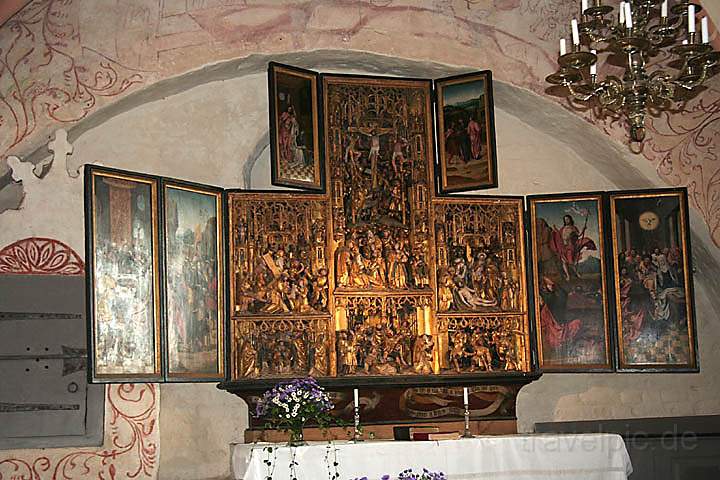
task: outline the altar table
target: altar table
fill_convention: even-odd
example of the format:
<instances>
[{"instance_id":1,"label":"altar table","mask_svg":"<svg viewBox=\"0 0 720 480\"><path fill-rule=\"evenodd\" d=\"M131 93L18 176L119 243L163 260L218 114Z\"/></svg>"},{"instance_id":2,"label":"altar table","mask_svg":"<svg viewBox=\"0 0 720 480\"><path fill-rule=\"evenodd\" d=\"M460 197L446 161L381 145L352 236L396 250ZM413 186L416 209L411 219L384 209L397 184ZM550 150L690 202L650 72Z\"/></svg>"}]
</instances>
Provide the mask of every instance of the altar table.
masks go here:
<instances>
[{"instance_id":1,"label":"altar table","mask_svg":"<svg viewBox=\"0 0 720 480\"><path fill-rule=\"evenodd\" d=\"M231 444L233 477L238 480L265 480L272 473L273 480L290 479L289 463L295 454L297 480L317 480L332 479L335 469L333 462L337 459L338 480L351 480L357 477L367 476L369 480L377 480L387 473L394 480L400 472L408 468L444 472L449 480L492 479L530 479L625 480L632 472L632 466L623 439L613 434L542 435L527 435L491 436L439 441L369 441L354 443L345 441L319 442L292 448L282 444Z\"/></svg>"}]
</instances>

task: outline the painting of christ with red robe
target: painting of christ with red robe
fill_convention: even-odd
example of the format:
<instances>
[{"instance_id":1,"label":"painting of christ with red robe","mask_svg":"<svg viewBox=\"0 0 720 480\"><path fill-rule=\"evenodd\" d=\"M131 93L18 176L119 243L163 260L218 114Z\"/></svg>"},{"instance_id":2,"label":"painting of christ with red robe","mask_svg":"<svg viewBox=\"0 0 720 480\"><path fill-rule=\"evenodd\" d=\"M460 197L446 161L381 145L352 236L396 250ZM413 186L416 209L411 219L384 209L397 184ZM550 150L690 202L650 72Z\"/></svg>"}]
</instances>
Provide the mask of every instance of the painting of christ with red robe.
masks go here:
<instances>
[{"instance_id":1,"label":"painting of christ with red robe","mask_svg":"<svg viewBox=\"0 0 720 480\"><path fill-rule=\"evenodd\" d=\"M319 144L320 140L318 113L319 109L318 88L318 73L284 65L271 63L269 67L270 121L272 181L273 185L308 188L315 190L323 190L322 169Z\"/></svg>"},{"instance_id":2,"label":"painting of christ with red robe","mask_svg":"<svg viewBox=\"0 0 720 480\"><path fill-rule=\"evenodd\" d=\"M541 367L547 371L611 370L611 359L609 345L609 327L606 285L606 267L603 254L602 223L602 203L600 195L579 194L579 196L546 196L530 197L533 246L534 299L537 336Z\"/></svg>"}]
</instances>

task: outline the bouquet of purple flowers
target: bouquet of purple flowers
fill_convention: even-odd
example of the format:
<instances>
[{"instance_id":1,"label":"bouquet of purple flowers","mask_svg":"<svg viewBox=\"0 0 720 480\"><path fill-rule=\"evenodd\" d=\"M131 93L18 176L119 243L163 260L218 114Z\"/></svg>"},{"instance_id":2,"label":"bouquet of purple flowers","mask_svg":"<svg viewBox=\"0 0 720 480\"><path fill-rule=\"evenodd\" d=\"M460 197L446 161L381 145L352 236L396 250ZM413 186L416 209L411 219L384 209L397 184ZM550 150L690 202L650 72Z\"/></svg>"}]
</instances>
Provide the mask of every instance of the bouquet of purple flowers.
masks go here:
<instances>
[{"instance_id":1,"label":"bouquet of purple flowers","mask_svg":"<svg viewBox=\"0 0 720 480\"><path fill-rule=\"evenodd\" d=\"M271 389L265 392L257 404L255 416L267 418L267 426L290 432L290 444L299 444L303 442L303 427L308 422L315 422L322 428L326 427L332 419L330 413L333 408L333 404L328 394L317 382L314 378L310 377L280 383Z\"/></svg>"},{"instance_id":2,"label":"bouquet of purple flowers","mask_svg":"<svg viewBox=\"0 0 720 480\"><path fill-rule=\"evenodd\" d=\"M422 473L417 473L410 469L403 470L397 477L397 480L447 480L447 478L443 472L432 472L425 468L424 467ZM391 476L386 474L382 476L380 480L392 480ZM368 477L361 477L360 478L356 478L353 480L369 480Z\"/></svg>"}]
</instances>

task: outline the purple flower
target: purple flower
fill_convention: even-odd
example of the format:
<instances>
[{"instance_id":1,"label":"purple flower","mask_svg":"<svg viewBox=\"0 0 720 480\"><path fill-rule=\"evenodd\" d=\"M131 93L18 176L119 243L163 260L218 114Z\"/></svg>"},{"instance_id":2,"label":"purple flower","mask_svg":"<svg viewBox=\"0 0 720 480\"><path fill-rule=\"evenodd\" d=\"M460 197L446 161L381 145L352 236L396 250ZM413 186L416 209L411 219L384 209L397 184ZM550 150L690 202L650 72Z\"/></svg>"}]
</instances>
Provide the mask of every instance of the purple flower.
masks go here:
<instances>
[{"instance_id":1,"label":"purple flower","mask_svg":"<svg viewBox=\"0 0 720 480\"><path fill-rule=\"evenodd\" d=\"M411 467L402 471L398 476L398 480L448 480L443 472L433 472L424 467L422 473L415 473ZM386 480L384 476L382 480Z\"/></svg>"},{"instance_id":2,"label":"purple flower","mask_svg":"<svg viewBox=\"0 0 720 480\"><path fill-rule=\"evenodd\" d=\"M322 426L328 422L333 405L327 392L319 386L314 378L296 379L279 383L265 392L258 401L255 411L256 416L265 418L277 428L292 429L303 426L307 421L315 421Z\"/></svg>"}]
</instances>

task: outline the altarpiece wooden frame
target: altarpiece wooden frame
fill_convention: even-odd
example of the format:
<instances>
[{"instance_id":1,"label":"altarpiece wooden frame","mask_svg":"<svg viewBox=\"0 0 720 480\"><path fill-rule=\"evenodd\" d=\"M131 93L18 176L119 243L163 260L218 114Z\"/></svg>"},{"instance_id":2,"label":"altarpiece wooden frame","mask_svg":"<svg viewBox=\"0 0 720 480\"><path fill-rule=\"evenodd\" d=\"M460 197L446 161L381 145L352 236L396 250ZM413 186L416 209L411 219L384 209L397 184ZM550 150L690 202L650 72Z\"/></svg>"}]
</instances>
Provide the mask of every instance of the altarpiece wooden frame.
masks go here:
<instances>
[{"instance_id":1,"label":"altarpiece wooden frame","mask_svg":"<svg viewBox=\"0 0 720 480\"><path fill-rule=\"evenodd\" d=\"M607 196L612 227L610 244L614 270L613 283L617 339L616 360L619 372L698 372L697 348L697 330L695 314L692 257L690 237L688 195L687 188L610 192Z\"/></svg>"},{"instance_id":2,"label":"altarpiece wooden frame","mask_svg":"<svg viewBox=\"0 0 720 480\"><path fill-rule=\"evenodd\" d=\"M118 175L153 185L155 295L161 331L153 334L160 367L149 378L130 374L110 378L97 375L95 358L90 358L91 381L224 381L219 387L235 393L259 391L283 379L313 375L330 388L479 385L506 385L514 388L538 378L538 319L529 317L536 308L538 275L528 274L533 252L528 245L524 198L503 196L443 195L438 192L432 107L434 91L430 80L350 75L320 75L322 156L323 185L320 191L264 191L230 190L91 166L86 167L86 232L93 232L95 204L91 182L99 175ZM165 280L173 266L167 264L167 230L168 206L163 192L169 186L216 198L214 232L223 238L216 242L217 292L217 375L169 375L168 289ZM98 245L94 235L87 234L90 340L96 339L94 256ZM194 229L181 240L198 247L206 236ZM175 334L173 344L192 345ZM607 362L590 367L612 370ZM610 346L613 335L608 331L606 341Z\"/></svg>"},{"instance_id":3,"label":"altarpiece wooden frame","mask_svg":"<svg viewBox=\"0 0 720 480\"><path fill-rule=\"evenodd\" d=\"M105 383L135 381L158 381L162 379L163 365L161 350L162 313L160 288L161 250L159 215L159 178L147 175L99 167L85 167L85 213L88 340L88 377L90 383Z\"/></svg>"},{"instance_id":4,"label":"altarpiece wooden frame","mask_svg":"<svg viewBox=\"0 0 720 480\"><path fill-rule=\"evenodd\" d=\"M539 369L548 372L607 372L613 370L614 353L613 298L609 284L612 268L607 246L607 215L605 198L601 192L536 195L527 197L529 242L531 250L529 273L532 279L533 287L530 297L535 321L535 338Z\"/></svg>"},{"instance_id":5,"label":"altarpiece wooden frame","mask_svg":"<svg viewBox=\"0 0 720 480\"><path fill-rule=\"evenodd\" d=\"M492 71L486 70L435 80L434 84L436 104L435 117L437 135L437 180L440 194L494 188L498 186L497 156L495 132Z\"/></svg>"}]
</instances>

